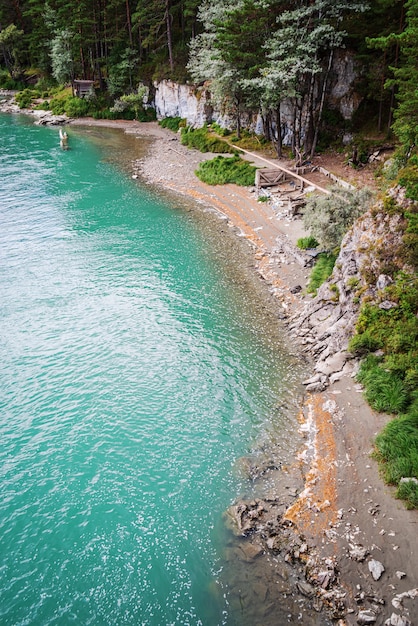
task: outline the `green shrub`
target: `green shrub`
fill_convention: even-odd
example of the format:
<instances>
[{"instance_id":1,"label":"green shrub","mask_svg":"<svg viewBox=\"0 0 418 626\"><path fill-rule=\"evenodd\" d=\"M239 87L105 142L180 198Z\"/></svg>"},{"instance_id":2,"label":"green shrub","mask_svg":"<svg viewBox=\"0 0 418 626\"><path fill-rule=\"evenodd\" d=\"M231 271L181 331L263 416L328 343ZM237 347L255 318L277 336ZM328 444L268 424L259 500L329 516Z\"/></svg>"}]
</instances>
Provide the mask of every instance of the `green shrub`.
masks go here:
<instances>
[{"instance_id":1,"label":"green shrub","mask_svg":"<svg viewBox=\"0 0 418 626\"><path fill-rule=\"evenodd\" d=\"M418 405L414 410L389 422L375 440L376 457L385 481L389 484L398 485L397 497L406 501L406 507L411 508L418 508L418 485L413 481L400 483L401 478L418 478Z\"/></svg>"},{"instance_id":2,"label":"green shrub","mask_svg":"<svg viewBox=\"0 0 418 626\"><path fill-rule=\"evenodd\" d=\"M357 377L360 383L364 385L365 389L364 393L367 400L371 407L377 411L394 414L399 413L405 410L410 402L410 395L406 386L401 378L395 374L383 368L381 362L374 355L369 355L361 364Z\"/></svg>"},{"instance_id":3,"label":"green shrub","mask_svg":"<svg viewBox=\"0 0 418 626\"><path fill-rule=\"evenodd\" d=\"M351 276L347 281L347 285L350 289L354 289L359 285L360 279L356 276Z\"/></svg>"},{"instance_id":4,"label":"green shrub","mask_svg":"<svg viewBox=\"0 0 418 626\"><path fill-rule=\"evenodd\" d=\"M17 103L21 109L26 109L31 108L33 99L36 97L36 91L29 89L25 89L17 94L16 93L15 99Z\"/></svg>"},{"instance_id":5,"label":"green shrub","mask_svg":"<svg viewBox=\"0 0 418 626\"><path fill-rule=\"evenodd\" d=\"M354 221L368 209L371 203L372 197L371 191L366 188L355 190L333 186L330 195L322 195L310 194L307 198L303 219L305 228L310 232L324 248L332 250L340 245L345 234Z\"/></svg>"},{"instance_id":6,"label":"green shrub","mask_svg":"<svg viewBox=\"0 0 418 626\"><path fill-rule=\"evenodd\" d=\"M405 215L408 221L408 224L403 238L403 242L405 247L405 254L407 262L414 266L416 268L418 268L418 213L407 212Z\"/></svg>"},{"instance_id":7,"label":"green shrub","mask_svg":"<svg viewBox=\"0 0 418 626\"><path fill-rule=\"evenodd\" d=\"M405 501L406 507L408 509L418 509L418 485L413 481L407 481L409 482L404 482L398 486L396 497Z\"/></svg>"},{"instance_id":8,"label":"green shrub","mask_svg":"<svg viewBox=\"0 0 418 626\"><path fill-rule=\"evenodd\" d=\"M199 179L208 184L212 185L232 183L242 186L249 186L254 184L256 168L236 155L232 157L225 157L219 156L209 161L202 162L196 172Z\"/></svg>"},{"instance_id":9,"label":"green shrub","mask_svg":"<svg viewBox=\"0 0 418 626\"><path fill-rule=\"evenodd\" d=\"M196 149L204 153L206 152L221 153L230 153L234 150L225 142L212 135L208 131L207 127L195 129L188 127L181 129L181 143L186 146Z\"/></svg>"},{"instance_id":10,"label":"green shrub","mask_svg":"<svg viewBox=\"0 0 418 626\"><path fill-rule=\"evenodd\" d=\"M374 337L369 331L364 333L355 335L350 339L348 350L357 356L361 356L377 350L381 348L381 344L376 337Z\"/></svg>"},{"instance_id":11,"label":"green shrub","mask_svg":"<svg viewBox=\"0 0 418 626\"><path fill-rule=\"evenodd\" d=\"M311 272L308 287L308 292L316 294L318 289L327 279L332 273L336 261L337 255L332 253L320 253L318 256L315 264Z\"/></svg>"},{"instance_id":12,"label":"green shrub","mask_svg":"<svg viewBox=\"0 0 418 626\"><path fill-rule=\"evenodd\" d=\"M64 101L64 113L70 117L76 118L88 116L90 105L86 99L70 96Z\"/></svg>"},{"instance_id":13,"label":"green shrub","mask_svg":"<svg viewBox=\"0 0 418 626\"><path fill-rule=\"evenodd\" d=\"M406 191L406 197L416 201L418 200L418 155L414 155L409 159L407 167L400 170L399 175L398 181L400 185L404 187Z\"/></svg>"},{"instance_id":14,"label":"green shrub","mask_svg":"<svg viewBox=\"0 0 418 626\"><path fill-rule=\"evenodd\" d=\"M23 90L25 87L25 83L19 80L16 80L12 78L7 70L0 70L0 88L6 90Z\"/></svg>"},{"instance_id":15,"label":"green shrub","mask_svg":"<svg viewBox=\"0 0 418 626\"><path fill-rule=\"evenodd\" d=\"M65 113L65 99L61 98L54 97L50 102L50 108L51 112L55 115L64 115Z\"/></svg>"},{"instance_id":16,"label":"green shrub","mask_svg":"<svg viewBox=\"0 0 418 626\"><path fill-rule=\"evenodd\" d=\"M180 117L167 117L159 121L159 125L164 128L168 128L170 130L177 133L180 127L184 127L185 123L184 119Z\"/></svg>"},{"instance_id":17,"label":"green shrub","mask_svg":"<svg viewBox=\"0 0 418 626\"><path fill-rule=\"evenodd\" d=\"M319 244L317 240L311 235L306 237L300 238L297 241L297 246L298 248L304 250L317 248Z\"/></svg>"},{"instance_id":18,"label":"green shrub","mask_svg":"<svg viewBox=\"0 0 418 626\"><path fill-rule=\"evenodd\" d=\"M49 102L46 100L42 102L33 107L34 110L49 110Z\"/></svg>"},{"instance_id":19,"label":"green shrub","mask_svg":"<svg viewBox=\"0 0 418 626\"><path fill-rule=\"evenodd\" d=\"M210 123L210 128L217 134L221 136L227 136L231 135L231 131L229 129L221 127L220 125L214 122Z\"/></svg>"},{"instance_id":20,"label":"green shrub","mask_svg":"<svg viewBox=\"0 0 418 626\"><path fill-rule=\"evenodd\" d=\"M135 120L135 112L128 109L124 111L120 112L115 112L108 108L106 108L98 111L94 111L92 115L94 119L100 119L115 120L119 119L128 120Z\"/></svg>"}]
</instances>

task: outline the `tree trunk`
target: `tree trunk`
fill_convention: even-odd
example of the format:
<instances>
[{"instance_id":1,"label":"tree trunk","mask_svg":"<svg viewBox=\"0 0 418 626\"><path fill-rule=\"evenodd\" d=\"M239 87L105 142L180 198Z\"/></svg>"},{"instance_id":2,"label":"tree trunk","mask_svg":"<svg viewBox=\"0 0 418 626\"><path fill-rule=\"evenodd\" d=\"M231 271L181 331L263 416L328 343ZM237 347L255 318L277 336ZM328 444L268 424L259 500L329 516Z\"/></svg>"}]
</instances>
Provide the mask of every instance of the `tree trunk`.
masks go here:
<instances>
[{"instance_id":1,"label":"tree trunk","mask_svg":"<svg viewBox=\"0 0 418 626\"><path fill-rule=\"evenodd\" d=\"M296 137L297 129L296 131L297 110L297 103L294 99L293 106L292 129L292 133L291 148L293 153L295 153L296 147Z\"/></svg>"},{"instance_id":2,"label":"tree trunk","mask_svg":"<svg viewBox=\"0 0 418 626\"><path fill-rule=\"evenodd\" d=\"M241 139L241 128L240 109L240 103L238 100L237 109L237 119L236 126L237 136L238 140Z\"/></svg>"},{"instance_id":3,"label":"tree trunk","mask_svg":"<svg viewBox=\"0 0 418 626\"><path fill-rule=\"evenodd\" d=\"M170 4L170 0L165 0L166 11L165 15L166 21L167 45L168 45L169 59L170 69L173 70L174 66L173 52L172 47L172 32L171 23Z\"/></svg>"},{"instance_id":4,"label":"tree trunk","mask_svg":"<svg viewBox=\"0 0 418 626\"><path fill-rule=\"evenodd\" d=\"M264 116L262 111L261 113L260 113L261 117L263 126L263 135L266 141L270 141L271 137L269 119L269 115L268 111Z\"/></svg>"},{"instance_id":5,"label":"tree trunk","mask_svg":"<svg viewBox=\"0 0 418 626\"><path fill-rule=\"evenodd\" d=\"M310 158L312 158L316 149L318 138L320 124L321 122L324 105L328 77L332 66L334 52L333 48L330 52L327 70L324 79L322 89L320 104L317 118L316 123L314 136L310 153Z\"/></svg>"},{"instance_id":6,"label":"tree trunk","mask_svg":"<svg viewBox=\"0 0 418 626\"><path fill-rule=\"evenodd\" d=\"M303 105L303 101L301 107L303 113L303 107L305 111L303 125L301 124L300 131L301 129L301 142L303 137L304 154L307 154L310 150L312 145L313 139L313 106L315 83L316 81L315 74L312 73L310 77L308 95L306 99L306 104L304 108ZM303 160L303 157L300 158Z\"/></svg>"},{"instance_id":7,"label":"tree trunk","mask_svg":"<svg viewBox=\"0 0 418 626\"><path fill-rule=\"evenodd\" d=\"M387 52L385 48L384 52L383 65L381 81L380 88L380 96L378 116L378 131L381 132L382 128L383 107L384 93L385 76L386 60Z\"/></svg>"},{"instance_id":8,"label":"tree trunk","mask_svg":"<svg viewBox=\"0 0 418 626\"><path fill-rule=\"evenodd\" d=\"M129 40L130 46L132 49L133 43L132 32L131 15L129 3L129 0L126 0L126 13L127 25Z\"/></svg>"},{"instance_id":9,"label":"tree trunk","mask_svg":"<svg viewBox=\"0 0 418 626\"><path fill-rule=\"evenodd\" d=\"M393 120L393 113L395 97L395 86L393 85L391 89L391 96L390 103L388 124L387 131L388 135L389 135L391 128ZM404 5L402 2L402 7L399 26L399 33L403 32L404 24ZM400 47L397 39L396 44L396 48L394 68L398 68Z\"/></svg>"},{"instance_id":10,"label":"tree trunk","mask_svg":"<svg viewBox=\"0 0 418 626\"><path fill-rule=\"evenodd\" d=\"M275 114L276 112L276 130L277 136L276 149L277 155L280 159L282 156L282 146L281 125L281 113L280 104L279 104L276 109Z\"/></svg>"}]
</instances>

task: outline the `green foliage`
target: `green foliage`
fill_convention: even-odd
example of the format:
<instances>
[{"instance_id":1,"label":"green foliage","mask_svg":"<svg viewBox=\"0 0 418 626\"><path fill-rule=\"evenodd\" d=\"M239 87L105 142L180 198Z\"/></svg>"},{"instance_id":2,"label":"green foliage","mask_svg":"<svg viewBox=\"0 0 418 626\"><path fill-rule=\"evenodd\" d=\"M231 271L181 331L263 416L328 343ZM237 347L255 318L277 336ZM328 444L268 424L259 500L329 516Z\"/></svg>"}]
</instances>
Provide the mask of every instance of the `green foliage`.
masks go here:
<instances>
[{"instance_id":1,"label":"green foliage","mask_svg":"<svg viewBox=\"0 0 418 626\"><path fill-rule=\"evenodd\" d=\"M365 396L369 404L377 411L395 414L405 410L410 402L410 395L403 381L397 376L388 371L382 367L378 359L370 354L362 363L357 378L365 386Z\"/></svg>"},{"instance_id":2,"label":"green foliage","mask_svg":"<svg viewBox=\"0 0 418 626\"><path fill-rule=\"evenodd\" d=\"M347 287L350 289L354 289L358 286L359 282L359 278L356 276L351 276L347 281Z\"/></svg>"},{"instance_id":3,"label":"green foliage","mask_svg":"<svg viewBox=\"0 0 418 626\"><path fill-rule=\"evenodd\" d=\"M64 115L65 113L65 99L55 97L51 99L50 104L50 108L51 112L55 115Z\"/></svg>"},{"instance_id":4,"label":"green foliage","mask_svg":"<svg viewBox=\"0 0 418 626\"><path fill-rule=\"evenodd\" d=\"M231 135L231 131L229 129L221 127L220 125L214 122L210 123L210 128L217 134L221 136L227 136Z\"/></svg>"},{"instance_id":5,"label":"green foliage","mask_svg":"<svg viewBox=\"0 0 418 626\"><path fill-rule=\"evenodd\" d=\"M50 53L52 68L52 74L59 84L66 82L74 77L74 67L71 41L74 37L74 36L69 29L65 28L64 29L57 31L50 44Z\"/></svg>"},{"instance_id":6,"label":"green foliage","mask_svg":"<svg viewBox=\"0 0 418 626\"><path fill-rule=\"evenodd\" d=\"M418 268L418 213L406 213L405 216L408 221L408 225L405 233L403 238L403 242L405 247L405 254L407 262L416 268Z\"/></svg>"},{"instance_id":7,"label":"green foliage","mask_svg":"<svg viewBox=\"0 0 418 626\"><path fill-rule=\"evenodd\" d=\"M30 89L25 89L19 92L15 97L16 102L21 109L27 109L31 108L33 100L38 97L38 93L34 90Z\"/></svg>"},{"instance_id":8,"label":"green foliage","mask_svg":"<svg viewBox=\"0 0 418 626\"><path fill-rule=\"evenodd\" d=\"M21 60L22 54L22 39L24 32L16 27L15 24L10 24L4 28L0 28L0 48L6 67L9 72L12 79L19 80L22 74Z\"/></svg>"},{"instance_id":9,"label":"green foliage","mask_svg":"<svg viewBox=\"0 0 418 626\"><path fill-rule=\"evenodd\" d=\"M139 63L139 58L136 52L129 47L128 47L118 55L118 62L112 63L110 70L109 68L108 89L110 94L115 97L121 96L124 92L133 90L133 78L135 74L135 71Z\"/></svg>"},{"instance_id":10,"label":"green foliage","mask_svg":"<svg viewBox=\"0 0 418 626\"><path fill-rule=\"evenodd\" d=\"M232 183L242 186L249 186L254 184L256 168L236 155L232 157L225 157L219 156L210 161L206 161L201 163L196 171L196 175L204 182L208 184L213 185Z\"/></svg>"},{"instance_id":11,"label":"green foliage","mask_svg":"<svg viewBox=\"0 0 418 626\"><path fill-rule=\"evenodd\" d=\"M17 80L11 77L9 71L0 69L0 89L9 90L20 90L24 89L24 84L21 80Z\"/></svg>"},{"instance_id":12,"label":"green foliage","mask_svg":"<svg viewBox=\"0 0 418 626\"><path fill-rule=\"evenodd\" d=\"M135 115L135 119L139 120L141 114L144 110L144 99L146 98L147 90L146 86L140 85L137 90L137 92L132 93L123 95L120 97L120 101L126 104L128 108L134 111Z\"/></svg>"},{"instance_id":13,"label":"green foliage","mask_svg":"<svg viewBox=\"0 0 418 626\"><path fill-rule=\"evenodd\" d=\"M374 409L396 414L403 413L402 417L389 423L376 439L377 455L385 480L392 484L398 484L401 477L412 476L418 478L418 328L418 277L414 274L399 273L394 283L385 289L381 297L394 302L397 306L388 310L380 309L378 305L367 303L363 305L357 323L357 333L350 342L349 349L359 356L369 353L361 365L358 378L365 388L365 397ZM412 483L398 485L397 497L405 500L407 505L414 508L418 506L418 487ZM377 349L381 350L380 357L370 353Z\"/></svg>"},{"instance_id":14,"label":"green foliage","mask_svg":"<svg viewBox=\"0 0 418 626\"><path fill-rule=\"evenodd\" d=\"M405 501L407 509L418 509L418 485L412 481L407 481L409 482L404 482L398 486L396 497Z\"/></svg>"},{"instance_id":15,"label":"green foliage","mask_svg":"<svg viewBox=\"0 0 418 626\"><path fill-rule=\"evenodd\" d=\"M116 112L108 108L101 109L103 110L93 112L92 117L95 119L99 119L116 120L120 119L127 120L135 120L135 114L132 110L127 110L120 112Z\"/></svg>"},{"instance_id":16,"label":"green foliage","mask_svg":"<svg viewBox=\"0 0 418 626\"><path fill-rule=\"evenodd\" d=\"M297 246L298 248L304 250L317 248L319 244L317 240L311 235L306 237L300 238L297 241Z\"/></svg>"},{"instance_id":17,"label":"green foliage","mask_svg":"<svg viewBox=\"0 0 418 626\"><path fill-rule=\"evenodd\" d=\"M323 247L331 250L339 246L345 234L354 221L368 209L371 203L372 195L371 191L366 188L358 189L347 189L337 186L333 186L330 195L308 195L303 219L305 228L316 238Z\"/></svg>"},{"instance_id":18,"label":"green foliage","mask_svg":"<svg viewBox=\"0 0 418 626\"><path fill-rule=\"evenodd\" d=\"M64 111L67 116L75 118L88 116L90 109L88 101L82 98L70 96L65 100Z\"/></svg>"},{"instance_id":19,"label":"green foliage","mask_svg":"<svg viewBox=\"0 0 418 626\"><path fill-rule=\"evenodd\" d=\"M372 332L366 331L366 332L359 334L353 336L349 343L349 351L358 356L362 356L371 352L378 350L381 346L381 344L377 338L373 336Z\"/></svg>"},{"instance_id":20,"label":"green foliage","mask_svg":"<svg viewBox=\"0 0 418 626\"><path fill-rule=\"evenodd\" d=\"M219 153L230 153L234 150L225 142L212 135L206 127L195 129L188 127L181 129L181 143L186 146L196 149L204 153L206 152Z\"/></svg>"},{"instance_id":21,"label":"green foliage","mask_svg":"<svg viewBox=\"0 0 418 626\"><path fill-rule=\"evenodd\" d=\"M413 481L399 484L401 478L418 478L418 406L414 410L391 421L375 439L376 454L381 470L386 482L398 486L397 497L405 500L408 508L418 508L418 485Z\"/></svg>"},{"instance_id":22,"label":"green foliage","mask_svg":"<svg viewBox=\"0 0 418 626\"><path fill-rule=\"evenodd\" d=\"M184 127L186 122L183 118L179 117L167 117L159 121L159 125L164 128L167 128L172 131L177 133L180 127Z\"/></svg>"},{"instance_id":23,"label":"green foliage","mask_svg":"<svg viewBox=\"0 0 418 626\"><path fill-rule=\"evenodd\" d=\"M318 256L315 264L311 272L307 290L310 293L316 294L318 289L327 279L332 273L336 261L337 255L332 253L320 253Z\"/></svg>"},{"instance_id":24,"label":"green foliage","mask_svg":"<svg viewBox=\"0 0 418 626\"><path fill-rule=\"evenodd\" d=\"M418 201L418 155L414 154L408 161L408 165L404 168L399 171L398 180L399 184L405 188L406 192L406 197L416 201Z\"/></svg>"}]
</instances>

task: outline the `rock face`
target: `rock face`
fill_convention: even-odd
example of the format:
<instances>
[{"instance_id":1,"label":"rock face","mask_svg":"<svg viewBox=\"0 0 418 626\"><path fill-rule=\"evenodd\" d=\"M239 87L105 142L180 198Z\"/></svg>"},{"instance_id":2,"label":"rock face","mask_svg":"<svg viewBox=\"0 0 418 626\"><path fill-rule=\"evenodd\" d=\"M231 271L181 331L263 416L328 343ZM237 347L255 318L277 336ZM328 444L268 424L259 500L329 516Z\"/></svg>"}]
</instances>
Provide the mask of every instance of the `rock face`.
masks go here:
<instances>
[{"instance_id":1,"label":"rock face","mask_svg":"<svg viewBox=\"0 0 418 626\"><path fill-rule=\"evenodd\" d=\"M299 337L307 352L316 358L315 375L304 383L308 391L321 391L347 373L353 373L357 365L351 354L347 351L349 340L353 335L361 304L365 298L383 308L396 307L396 303L389 303L383 294L383 290L393 281L385 272L386 267L405 269L399 253L404 230L403 218L399 214L389 215L376 209L373 213L369 212L359 219L344 238L332 275L318 290L316 297L306 305L301 314L291 321L290 328L295 338Z\"/></svg>"},{"instance_id":2,"label":"rock face","mask_svg":"<svg viewBox=\"0 0 418 626\"><path fill-rule=\"evenodd\" d=\"M207 122L212 121L213 110L210 104L210 94L205 88L196 88L190 85L183 85L175 83L169 80L164 80L154 85L155 89L154 104L158 119L169 117L180 117L186 119L188 124L195 127L201 127Z\"/></svg>"},{"instance_id":3,"label":"rock face","mask_svg":"<svg viewBox=\"0 0 418 626\"><path fill-rule=\"evenodd\" d=\"M180 117L186 119L188 124L194 127L202 127L205 123L216 122L222 127L233 129L235 125L233 119L211 100L209 85L197 86L176 83L170 80L164 80L154 84L155 95L153 104L155 108L158 119L169 117ZM344 119L350 119L360 104L362 98L355 92L355 85L358 73L353 56L345 49L335 55L333 67L333 79L330 84L329 95L329 105L339 111ZM291 141L292 114L292 108L283 103L281 113L283 127L282 129L284 145L290 145ZM257 111L243 116L242 125L261 135L263 130L261 117Z\"/></svg>"}]
</instances>

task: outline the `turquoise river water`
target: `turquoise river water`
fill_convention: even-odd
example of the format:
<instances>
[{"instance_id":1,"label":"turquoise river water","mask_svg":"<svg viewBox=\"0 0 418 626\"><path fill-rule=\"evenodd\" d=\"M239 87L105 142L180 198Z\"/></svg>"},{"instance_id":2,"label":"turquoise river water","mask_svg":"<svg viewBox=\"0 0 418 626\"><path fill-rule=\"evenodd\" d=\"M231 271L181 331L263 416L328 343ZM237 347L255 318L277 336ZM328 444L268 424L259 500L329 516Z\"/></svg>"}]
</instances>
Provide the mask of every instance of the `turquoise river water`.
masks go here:
<instances>
[{"instance_id":1,"label":"turquoise river water","mask_svg":"<svg viewBox=\"0 0 418 626\"><path fill-rule=\"evenodd\" d=\"M258 307L240 276L236 260L224 258L225 246L211 245L212 234L189 211L143 187L113 161L105 140L91 140L86 133L70 129L70 150L60 150L57 129L37 127L27 117L0 115L0 443L0 625L15 625L215 625L241 623L228 603L228 581L222 578L223 512L249 486L235 469L237 461L262 439L281 428L276 406L296 381L295 365L265 317L257 318Z\"/></svg>"}]
</instances>

